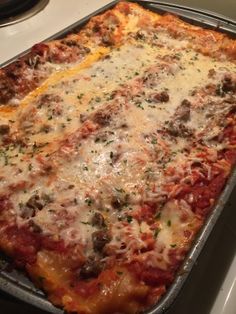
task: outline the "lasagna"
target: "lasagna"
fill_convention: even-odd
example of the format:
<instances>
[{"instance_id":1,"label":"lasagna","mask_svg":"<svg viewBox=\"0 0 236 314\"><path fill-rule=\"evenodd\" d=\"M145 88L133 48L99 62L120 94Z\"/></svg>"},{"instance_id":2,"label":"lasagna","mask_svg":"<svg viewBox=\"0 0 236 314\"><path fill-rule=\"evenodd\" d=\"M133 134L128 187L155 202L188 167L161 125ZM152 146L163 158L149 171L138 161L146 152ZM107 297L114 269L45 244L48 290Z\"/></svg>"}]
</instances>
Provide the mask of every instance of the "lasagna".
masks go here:
<instances>
[{"instance_id":1,"label":"lasagna","mask_svg":"<svg viewBox=\"0 0 236 314\"><path fill-rule=\"evenodd\" d=\"M236 125L235 120L236 98L236 41L218 32L191 25L170 14L161 15L145 9L135 3L119 2L114 8L94 17L78 32L61 39L35 45L28 54L0 70L0 249L13 259L15 266L24 269L35 284L43 289L52 303L68 312L83 314L110 314L117 313L134 314L146 310L158 302L173 281L197 233L210 213L232 170L236 159Z\"/></svg>"}]
</instances>

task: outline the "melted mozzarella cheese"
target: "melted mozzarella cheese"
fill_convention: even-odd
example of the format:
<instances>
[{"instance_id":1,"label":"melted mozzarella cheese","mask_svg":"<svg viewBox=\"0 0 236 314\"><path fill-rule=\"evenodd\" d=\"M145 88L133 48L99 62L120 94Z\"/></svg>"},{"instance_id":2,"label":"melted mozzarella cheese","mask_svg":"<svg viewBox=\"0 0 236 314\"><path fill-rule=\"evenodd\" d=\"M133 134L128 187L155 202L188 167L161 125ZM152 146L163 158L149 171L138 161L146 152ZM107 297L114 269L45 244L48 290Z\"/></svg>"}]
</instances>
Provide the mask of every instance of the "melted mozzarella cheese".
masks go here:
<instances>
[{"instance_id":1,"label":"melted mozzarella cheese","mask_svg":"<svg viewBox=\"0 0 236 314\"><path fill-rule=\"evenodd\" d=\"M218 77L208 78L209 70L214 69L217 73L236 72L236 67L229 62L217 61L197 53L186 47L187 43L170 38L164 33L159 34L159 46L149 43L139 43L133 39L112 51L105 49L93 54L75 67L55 73L40 87L25 98L14 117L16 121L12 126L14 132L24 140L24 145L16 145L6 151L2 150L0 157L2 168L0 188L3 192L8 184L14 207L14 212L19 226L33 221L44 233L64 240L66 244L80 243L87 256L93 252L92 233L99 229L91 223L94 212L102 212L112 236L107 248L124 259L141 259L149 264L164 269L171 263L169 252L176 247L180 248L186 241L186 230L192 232L193 226L199 223L188 204L181 201L168 201L162 209L160 219L154 222L140 221L135 215L145 203L161 204L161 202L177 195L180 187L174 183L187 175L191 175L191 161L197 159L195 150L186 155L185 149L192 147L192 137L175 136L167 131L170 122L176 121L176 110L186 98L191 104L190 119L182 123L195 134L203 132L206 128L206 111L211 101L218 101L216 96L195 96L193 92L203 89L207 83L218 83ZM21 204L25 205L32 195L43 193L53 195L53 199L31 217L23 217ZM214 119L214 126L204 140L208 140L220 132L221 128ZM87 121L92 121L96 127L87 135L82 136ZM10 186L25 181L25 189L18 189L13 193ZM162 101L155 99L155 95L166 92L169 99ZM152 239L154 245L149 249L146 238ZM69 141L77 133L82 135L74 139L76 146ZM218 148L217 143L213 143L211 149L215 152ZM215 114L227 114L228 107ZM50 162L53 170L42 168ZM64 155L59 154L65 144ZM210 167L206 176L210 178ZM133 23L128 26L133 30ZM118 209L113 203L118 202ZM5 116L1 122L6 122Z\"/></svg>"}]
</instances>

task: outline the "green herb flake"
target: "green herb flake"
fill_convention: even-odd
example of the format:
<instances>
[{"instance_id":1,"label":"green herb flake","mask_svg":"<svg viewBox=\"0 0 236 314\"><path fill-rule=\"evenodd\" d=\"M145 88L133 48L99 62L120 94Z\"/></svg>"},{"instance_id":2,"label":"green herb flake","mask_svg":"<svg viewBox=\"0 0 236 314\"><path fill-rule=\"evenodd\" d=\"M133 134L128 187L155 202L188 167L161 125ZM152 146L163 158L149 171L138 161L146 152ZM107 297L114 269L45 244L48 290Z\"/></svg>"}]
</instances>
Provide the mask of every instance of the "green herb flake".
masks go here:
<instances>
[{"instance_id":1,"label":"green herb flake","mask_svg":"<svg viewBox=\"0 0 236 314\"><path fill-rule=\"evenodd\" d=\"M127 222L130 223L132 222L133 218L132 216L127 216Z\"/></svg>"},{"instance_id":2,"label":"green herb flake","mask_svg":"<svg viewBox=\"0 0 236 314\"><path fill-rule=\"evenodd\" d=\"M125 190L121 188L115 188L115 190L119 193L125 193Z\"/></svg>"},{"instance_id":3,"label":"green herb flake","mask_svg":"<svg viewBox=\"0 0 236 314\"><path fill-rule=\"evenodd\" d=\"M136 104L135 104L137 108L139 108L143 110L144 110L144 106L143 108L142 104L138 103Z\"/></svg>"},{"instance_id":4,"label":"green herb flake","mask_svg":"<svg viewBox=\"0 0 236 314\"><path fill-rule=\"evenodd\" d=\"M93 202L93 200L92 199L88 197L88 198L85 199L85 203L89 206L91 206Z\"/></svg>"},{"instance_id":5,"label":"green herb flake","mask_svg":"<svg viewBox=\"0 0 236 314\"><path fill-rule=\"evenodd\" d=\"M156 219L160 219L161 217L161 212L158 212L155 216Z\"/></svg>"},{"instance_id":6,"label":"green herb flake","mask_svg":"<svg viewBox=\"0 0 236 314\"><path fill-rule=\"evenodd\" d=\"M109 140L111 141L107 141L105 145L106 146L107 146L113 142L115 141L113 140Z\"/></svg>"},{"instance_id":7,"label":"green herb flake","mask_svg":"<svg viewBox=\"0 0 236 314\"><path fill-rule=\"evenodd\" d=\"M79 100L83 98L84 95L85 94L81 93L77 96L77 100L78 98Z\"/></svg>"},{"instance_id":8,"label":"green herb flake","mask_svg":"<svg viewBox=\"0 0 236 314\"><path fill-rule=\"evenodd\" d=\"M85 225L90 225L90 222L81 221L79 222Z\"/></svg>"},{"instance_id":9,"label":"green herb flake","mask_svg":"<svg viewBox=\"0 0 236 314\"><path fill-rule=\"evenodd\" d=\"M98 97L98 95L95 99L95 100L97 103L101 101L101 97Z\"/></svg>"},{"instance_id":10,"label":"green herb flake","mask_svg":"<svg viewBox=\"0 0 236 314\"><path fill-rule=\"evenodd\" d=\"M4 164L6 167L9 163L9 157L6 155L4 155Z\"/></svg>"},{"instance_id":11,"label":"green herb flake","mask_svg":"<svg viewBox=\"0 0 236 314\"><path fill-rule=\"evenodd\" d=\"M155 240L156 239L158 235L161 230L158 228L156 230L155 228L154 235Z\"/></svg>"},{"instance_id":12,"label":"green herb flake","mask_svg":"<svg viewBox=\"0 0 236 314\"><path fill-rule=\"evenodd\" d=\"M7 166L9 163L9 157L6 152L7 151L1 150L0 151L0 155L3 159L4 163L4 166Z\"/></svg>"}]
</instances>

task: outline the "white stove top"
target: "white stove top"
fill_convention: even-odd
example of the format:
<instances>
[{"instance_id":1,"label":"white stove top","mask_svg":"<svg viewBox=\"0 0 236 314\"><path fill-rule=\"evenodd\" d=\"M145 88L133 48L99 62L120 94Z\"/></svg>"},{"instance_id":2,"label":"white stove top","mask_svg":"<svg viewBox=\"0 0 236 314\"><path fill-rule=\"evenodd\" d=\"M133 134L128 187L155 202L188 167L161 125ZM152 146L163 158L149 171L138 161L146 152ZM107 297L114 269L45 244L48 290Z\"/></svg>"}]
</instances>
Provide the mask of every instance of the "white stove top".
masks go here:
<instances>
[{"instance_id":1,"label":"white stove top","mask_svg":"<svg viewBox=\"0 0 236 314\"><path fill-rule=\"evenodd\" d=\"M236 204L236 198L234 195L231 199L232 204L226 209L221 217L216 229L211 236L205 248L192 272L190 277L183 289L175 304L168 313L173 314L236 314L236 258L235 254L236 250L236 213L233 204ZM0 64L4 62L37 43L49 37L112 1L110 0L50 0L44 10L29 19L17 24L0 28ZM191 5L191 0L189 0L189 5Z\"/></svg>"},{"instance_id":2,"label":"white stove top","mask_svg":"<svg viewBox=\"0 0 236 314\"><path fill-rule=\"evenodd\" d=\"M0 28L0 64L21 52L31 47L36 43L46 39L61 30L93 12L94 11L111 2L111 0L50 0L46 8L34 16L20 23Z\"/></svg>"}]
</instances>

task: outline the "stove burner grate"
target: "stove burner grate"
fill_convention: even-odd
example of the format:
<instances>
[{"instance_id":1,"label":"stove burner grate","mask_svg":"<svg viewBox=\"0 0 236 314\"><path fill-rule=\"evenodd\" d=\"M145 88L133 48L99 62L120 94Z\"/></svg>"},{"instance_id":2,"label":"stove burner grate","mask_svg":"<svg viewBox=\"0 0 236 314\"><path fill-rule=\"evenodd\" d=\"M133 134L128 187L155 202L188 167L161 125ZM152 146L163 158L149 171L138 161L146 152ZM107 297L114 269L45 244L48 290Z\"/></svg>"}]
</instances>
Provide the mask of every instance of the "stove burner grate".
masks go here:
<instances>
[{"instance_id":1,"label":"stove burner grate","mask_svg":"<svg viewBox=\"0 0 236 314\"><path fill-rule=\"evenodd\" d=\"M46 5L48 4L49 0L2 0L4 1L0 1L0 27L6 26L20 22L29 18L36 14L45 8Z\"/></svg>"}]
</instances>

